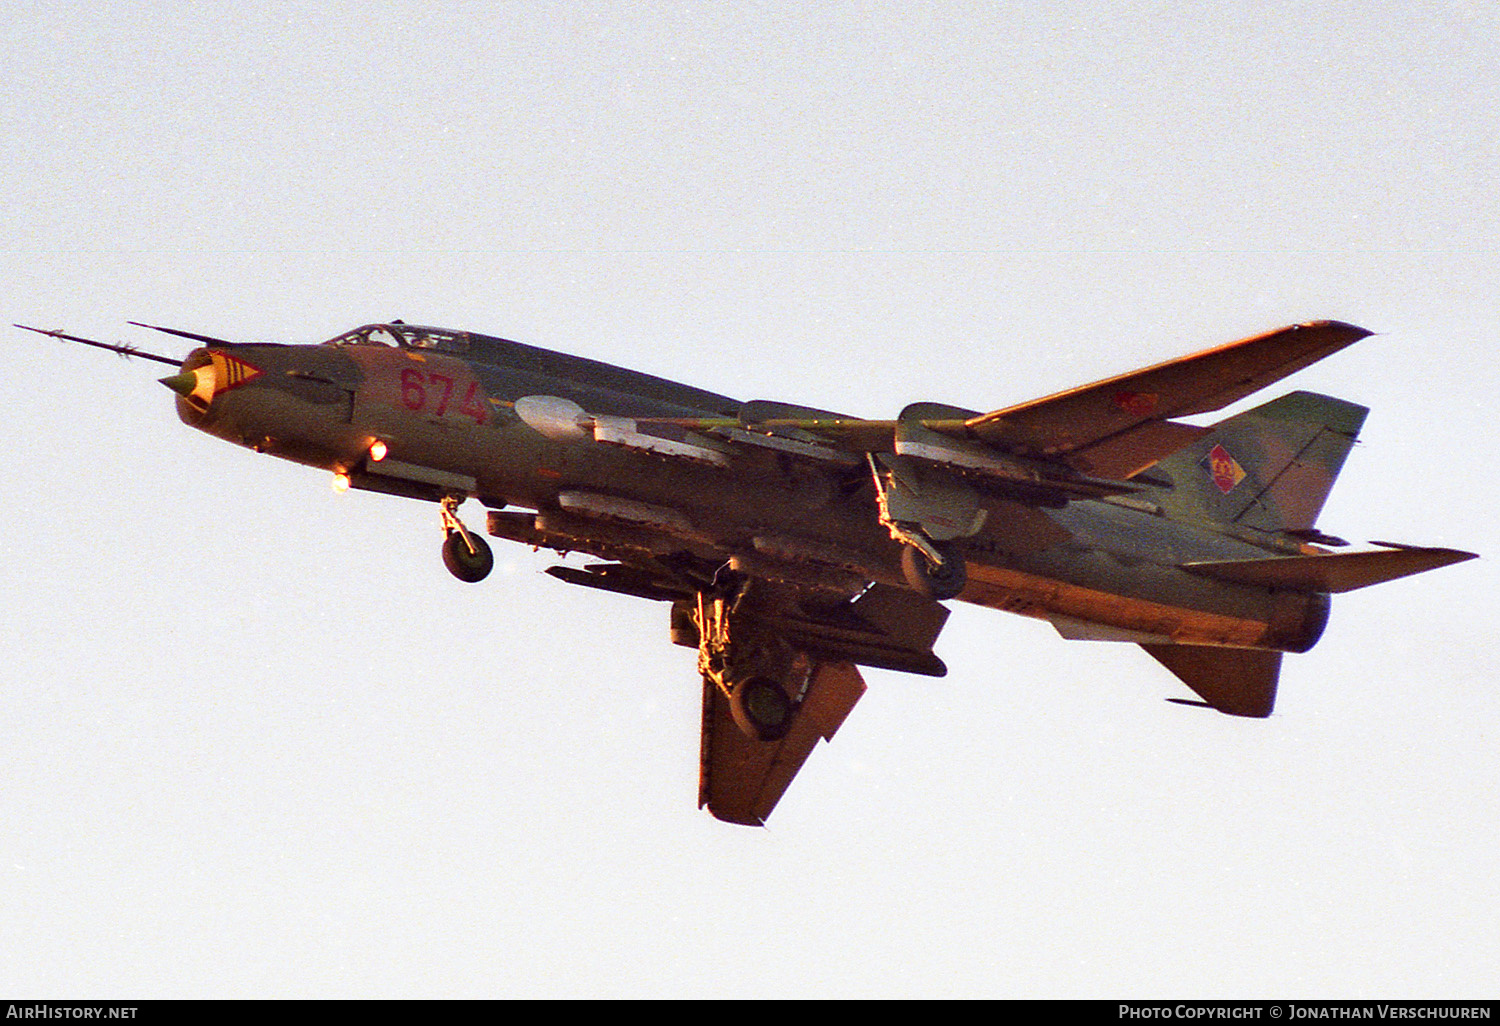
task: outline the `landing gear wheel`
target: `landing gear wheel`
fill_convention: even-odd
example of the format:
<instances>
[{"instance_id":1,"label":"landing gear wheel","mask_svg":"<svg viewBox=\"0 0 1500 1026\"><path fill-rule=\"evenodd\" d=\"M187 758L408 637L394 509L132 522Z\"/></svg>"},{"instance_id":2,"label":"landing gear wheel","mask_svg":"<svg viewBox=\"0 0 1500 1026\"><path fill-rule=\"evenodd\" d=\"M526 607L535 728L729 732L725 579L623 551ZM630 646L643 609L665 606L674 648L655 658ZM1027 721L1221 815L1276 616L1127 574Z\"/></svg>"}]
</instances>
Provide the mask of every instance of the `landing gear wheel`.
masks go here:
<instances>
[{"instance_id":1,"label":"landing gear wheel","mask_svg":"<svg viewBox=\"0 0 1500 1026\"><path fill-rule=\"evenodd\" d=\"M902 567L904 576L913 589L923 595L940 601L955 598L964 590L967 580L965 563L956 545L950 542L932 542L933 547L944 557L939 564L934 565L926 554L912 545L903 546Z\"/></svg>"},{"instance_id":2,"label":"landing gear wheel","mask_svg":"<svg viewBox=\"0 0 1500 1026\"><path fill-rule=\"evenodd\" d=\"M777 741L786 735L793 719L794 706L781 685L768 677L751 677L735 686L729 697L731 714L737 725L751 738L764 742Z\"/></svg>"},{"instance_id":3,"label":"landing gear wheel","mask_svg":"<svg viewBox=\"0 0 1500 1026\"><path fill-rule=\"evenodd\" d=\"M442 558L447 569L459 580L470 583L481 582L491 571L495 562L489 544L479 537L470 533L467 540L464 535L456 531L449 531L442 546ZM474 551L469 550L471 541Z\"/></svg>"}]
</instances>

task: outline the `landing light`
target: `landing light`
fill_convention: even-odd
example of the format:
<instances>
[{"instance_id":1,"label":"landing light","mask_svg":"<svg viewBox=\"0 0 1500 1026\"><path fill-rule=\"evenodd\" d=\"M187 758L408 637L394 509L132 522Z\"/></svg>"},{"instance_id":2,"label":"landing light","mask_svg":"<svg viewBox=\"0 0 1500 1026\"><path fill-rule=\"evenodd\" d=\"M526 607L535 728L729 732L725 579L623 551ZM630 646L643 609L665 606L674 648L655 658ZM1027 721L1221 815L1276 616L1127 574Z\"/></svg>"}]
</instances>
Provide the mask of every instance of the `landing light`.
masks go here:
<instances>
[{"instance_id":1,"label":"landing light","mask_svg":"<svg viewBox=\"0 0 1500 1026\"><path fill-rule=\"evenodd\" d=\"M376 438L369 446L368 452L370 461L378 462L384 459L388 452L388 447L386 443Z\"/></svg>"},{"instance_id":2,"label":"landing light","mask_svg":"<svg viewBox=\"0 0 1500 1026\"><path fill-rule=\"evenodd\" d=\"M350 477L346 473L340 472L336 472L333 477L332 482L333 491L340 493L346 492L350 489L351 485Z\"/></svg>"}]
</instances>

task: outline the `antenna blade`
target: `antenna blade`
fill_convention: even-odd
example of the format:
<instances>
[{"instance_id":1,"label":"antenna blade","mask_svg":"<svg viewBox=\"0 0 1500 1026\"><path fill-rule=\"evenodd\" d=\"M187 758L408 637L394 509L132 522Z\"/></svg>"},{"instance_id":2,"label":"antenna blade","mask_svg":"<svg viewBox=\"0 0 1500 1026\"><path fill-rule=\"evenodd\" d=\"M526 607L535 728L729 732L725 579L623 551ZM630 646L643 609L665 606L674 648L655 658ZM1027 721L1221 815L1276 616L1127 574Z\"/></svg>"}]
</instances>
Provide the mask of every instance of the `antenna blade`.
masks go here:
<instances>
[{"instance_id":1,"label":"antenna blade","mask_svg":"<svg viewBox=\"0 0 1500 1026\"><path fill-rule=\"evenodd\" d=\"M147 324L140 322L128 321L129 324L212 345L235 345L232 341L177 329Z\"/></svg>"}]
</instances>

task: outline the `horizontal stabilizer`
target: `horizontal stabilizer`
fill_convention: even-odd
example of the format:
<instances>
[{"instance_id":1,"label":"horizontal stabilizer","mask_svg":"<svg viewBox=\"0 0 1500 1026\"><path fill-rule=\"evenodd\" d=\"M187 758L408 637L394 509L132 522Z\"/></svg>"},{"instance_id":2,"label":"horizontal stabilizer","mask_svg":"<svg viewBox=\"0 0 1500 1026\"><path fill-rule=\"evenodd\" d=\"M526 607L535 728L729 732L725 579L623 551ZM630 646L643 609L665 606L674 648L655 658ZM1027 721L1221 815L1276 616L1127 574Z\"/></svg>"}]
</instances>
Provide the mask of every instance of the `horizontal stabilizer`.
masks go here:
<instances>
[{"instance_id":1,"label":"horizontal stabilizer","mask_svg":"<svg viewBox=\"0 0 1500 1026\"><path fill-rule=\"evenodd\" d=\"M1163 644L1143 644L1142 648L1168 669L1216 710L1231 715L1260 718L1268 717L1274 709L1282 653L1274 651Z\"/></svg>"},{"instance_id":2,"label":"horizontal stabilizer","mask_svg":"<svg viewBox=\"0 0 1500 1026\"><path fill-rule=\"evenodd\" d=\"M1182 568L1194 573L1233 583L1300 591L1338 593L1353 590L1475 558L1476 554L1452 549L1403 546L1374 551L1281 557L1242 561L1198 562L1183 564Z\"/></svg>"}]
</instances>

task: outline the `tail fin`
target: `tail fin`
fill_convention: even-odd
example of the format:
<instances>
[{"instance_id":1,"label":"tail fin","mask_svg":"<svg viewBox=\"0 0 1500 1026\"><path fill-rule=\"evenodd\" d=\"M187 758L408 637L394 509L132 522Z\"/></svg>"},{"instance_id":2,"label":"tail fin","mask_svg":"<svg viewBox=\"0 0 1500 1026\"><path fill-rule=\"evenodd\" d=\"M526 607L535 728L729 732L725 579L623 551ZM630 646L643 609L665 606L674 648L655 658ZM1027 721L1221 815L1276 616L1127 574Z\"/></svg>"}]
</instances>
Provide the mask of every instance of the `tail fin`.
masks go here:
<instances>
[{"instance_id":1,"label":"tail fin","mask_svg":"<svg viewBox=\"0 0 1500 1026\"><path fill-rule=\"evenodd\" d=\"M1141 647L1170 670L1202 698L1209 707L1231 715L1258 718L1268 717L1274 709L1282 657L1280 652L1263 650L1214 648L1188 645L1145 644Z\"/></svg>"},{"instance_id":2,"label":"tail fin","mask_svg":"<svg viewBox=\"0 0 1500 1026\"><path fill-rule=\"evenodd\" d=\"M1310 532L1368 412L1367 408L1328 396L1298 391L1218 423L1205 436L1154 465L1145 477L1168 476L1173 487L1157 489L1152 497L1166 512L1208 518L1270 532Z\"/></svg>"}]
</instances>

